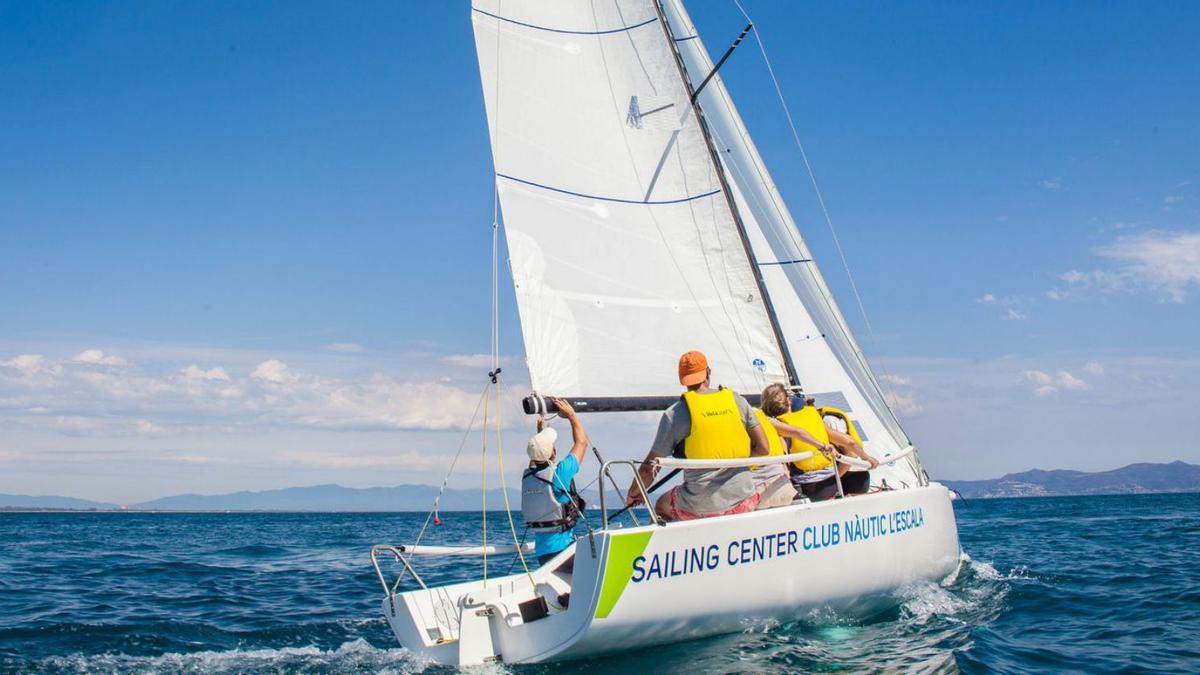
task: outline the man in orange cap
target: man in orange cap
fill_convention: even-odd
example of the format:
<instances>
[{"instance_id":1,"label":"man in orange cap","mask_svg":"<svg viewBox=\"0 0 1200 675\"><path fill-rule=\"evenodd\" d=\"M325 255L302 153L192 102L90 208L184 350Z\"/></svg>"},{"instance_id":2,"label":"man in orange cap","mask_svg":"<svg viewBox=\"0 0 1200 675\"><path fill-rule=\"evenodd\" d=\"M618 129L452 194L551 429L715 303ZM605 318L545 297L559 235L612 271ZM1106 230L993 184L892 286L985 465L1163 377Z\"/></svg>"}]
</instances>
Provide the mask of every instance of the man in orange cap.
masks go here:
<instances>
[{"instance_id":1,"label":"man in orange cap","mask_svg":"<svg viewBox=\"0 0 1200 675\"><path fill-rule=\"evenodd\" d=\"M753 409L745 399L726 388L710 389L711 372L705 355L698 351L689 351L680 357L678 368L679 382L688 389L680 399L663 413L653 444L639 472L644 485L650 485L659 469L653 458L674 455L694 459L727 459L766 455L769 451L767 438ZM686 469L682 482L657 500L655 510L666 520L685 520L754 511L760 498L748 468L735 467L727 469ZM641 494L632 483L627 496L627 505L641 503Z\"/></svg>"}]
</instances>

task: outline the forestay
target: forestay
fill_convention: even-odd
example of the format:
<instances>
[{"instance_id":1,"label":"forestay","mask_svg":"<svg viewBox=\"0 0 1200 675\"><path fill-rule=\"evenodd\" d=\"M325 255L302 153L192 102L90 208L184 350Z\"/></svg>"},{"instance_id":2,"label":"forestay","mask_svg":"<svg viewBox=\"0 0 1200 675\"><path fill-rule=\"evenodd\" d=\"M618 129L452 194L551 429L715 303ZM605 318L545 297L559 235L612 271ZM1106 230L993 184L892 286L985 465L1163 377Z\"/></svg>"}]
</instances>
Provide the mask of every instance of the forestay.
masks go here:
<instances>
[{"instance_id":1,"label":"forestay","mask_svg":"<svg viewBox=\"0 0 1200 675\"><path fill-rule=\"evenodd\" d=\"M717 143L743 224L750 238L796 371L806 392L817 396L819 404L845 408L860 426L868 448L878 456L898 453L910 444L867 364L749 134L719 74L710 81L699 98L710 132ZM692 82L698 82L712 70L712 61L680 0L664 0L663 7Z\"/></svg>"},{"instance_id":2,"label":"forestay","mask_svg":"<svg viewBox=\"0 0 1200 675\"><path fill-rule=\"evenodd\" d=\"M749 258L665 30L651 0L475 0L472 14L506 236L531 379L535 392L560 396L677 396L675 364L680 353L694 348L706 352L718 383L752 394L769 382L787 381L783 357Z\"/></svg>"}]
</instances>

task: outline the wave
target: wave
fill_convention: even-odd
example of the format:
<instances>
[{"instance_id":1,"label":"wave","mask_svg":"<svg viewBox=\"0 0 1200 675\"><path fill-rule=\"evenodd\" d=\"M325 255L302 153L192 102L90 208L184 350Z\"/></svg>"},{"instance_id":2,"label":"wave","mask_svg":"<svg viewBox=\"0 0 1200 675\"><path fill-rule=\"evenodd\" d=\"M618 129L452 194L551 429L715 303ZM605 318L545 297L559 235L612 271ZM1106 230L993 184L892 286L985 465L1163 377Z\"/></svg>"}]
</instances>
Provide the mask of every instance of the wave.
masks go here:
<instances>
[{"instance_id":1,"label":"wave","mask_svg":"<svg viewBox=\"0 0 1200 675\"><path fill-rule=\"evenodd\" d=\"M376 673L397 674L422 673L430 667L431 663L402 648L378 648L361 638L342 644L335 649L323 650L315 646L216 651L201 651L189 653L170 653L154 656L135 656L123 654L76 654L48 657L39 662L26 664L30 672L77 673L199 673L207 674L307 672L336 673Z\"/></svg>"}]
</instances>

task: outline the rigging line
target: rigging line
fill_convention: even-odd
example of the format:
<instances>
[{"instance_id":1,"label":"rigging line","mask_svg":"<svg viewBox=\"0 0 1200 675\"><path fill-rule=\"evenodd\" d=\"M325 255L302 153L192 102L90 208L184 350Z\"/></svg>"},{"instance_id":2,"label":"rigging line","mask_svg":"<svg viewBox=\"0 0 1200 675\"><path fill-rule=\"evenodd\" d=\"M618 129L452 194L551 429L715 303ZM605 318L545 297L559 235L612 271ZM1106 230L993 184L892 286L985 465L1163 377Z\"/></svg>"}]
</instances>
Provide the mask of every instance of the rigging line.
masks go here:
<instances>
[{"instance_id":1,"label":"rigging line","mask_svg":"<svg viewBox=\"0 0 1200 675\"><path fill-rule=\"evenodd\" d=\"M448 484L449 479L465 447L466 442L475 426L475 422L482 407L487 390L486 386L484 391L481 395L474 412L465 430L458 449L442 482L435 498L433 507L428 514L419 532L413 545L419 544L439 506L440 500Z\"/></svg>"},{"instance_id":2,"label":"rigging line","mask_svg":"<svg viewBox=\"0 0 1200 675\"><path fill-rule=\"evenodd\" d=\"M647 25L656 21L656 19L652 18L637 24L606 30L584 31L552 28L523 22L490 13L477 8L471 8L475 12L508 23L524 27L543 31L563 34L580 35L606 35L626 32Z\"/></svg>"},{"instance_id":3,"label":"rigging line","mask_svg":"<svg viewBox=\"0 0 1200 675\"><path fill-rule=\"evenodd\" d=\"M878 340L875 334L840 242L808 156L802 143L781 86L766 51L760 31L754 31L754 37L788 123L794 141L799 151L824 218L831 235L865 325L874 347L878 351L879 347ZM752 19L739 0L732 0L747 21L752 23ZM884 394L876 378L871 377L877 390ZM887 367L880 367L887 374Z\"/></svg>"},{"instance_id":4,"label":"rigging line","mask_svg":"<svg viewBox=\"0 0 1200 675\"><path fill-rule=\"evenodd\" d=\"M439 503L457 463L465 448L466 442L475 426L480 411L483 406L487 391L487 387L485 387L464 433L458 449L442 482L435 497L433 506L427 515L417 536L413 546L419 545L431 521L438 510ZM398 588L409 568L403 567L392 588Z\"/></svg>"},{"instance_id":5,"label":"rigging line","mask_svg":"<svg viewBox=\"0 0 1200 675\"><path fill-rule=\"evenodd\" d=\"M506 487L501 431L501 422L500 385L497 381L492 387L496 400L496 421L495 426L499 479L509 527L512 534L514 543L517 547L517 554L526 575L533 589L537 589L521 547L520 539L518 538Z\"/></svg>"},{"instance_id":6,"label":"rigging line","mask_svg":"<svg viewBox=\"0 0 1200 675\"><path fill-rule=\"evenodd\" d=\"M498 372L499 368L499 256L500 187L497 180L493 179L492 259L492 303L491 332L492 372ZM500 146L499 124L501 111L501 93L499 81L501 65L500 54L500 35L497 31L496 43L494 78L493 84L495 93L495 128L492 136L495 140L494 171L496 161L498 161ZM500 1L498 0L496 10L500 11Z\"/></svg>"},{"instance_id":7,"label":"rigging line","mask_svg":"<svg viewBox=\"0 0 1200 675\"><path fill-rule=\"evenodd\" d=\"M720 193L719 189L705 193L667 200L632 199L594 195L563 189L519 178L509 175L497 173L498 177L534 187L571 196L610 202L640 205L667 205L683 203L710 197Z\"/></svg>"},{"instance_id":8,"label":"rigging line","mask_svg":"<svg viewBox=\"0 0 1200 675\"><path fill-rule=\"evenodd\" d=\"M491 299L492 305L491 328L491 350L492 372L498 372L500 365L499 342L499 241L498 204L498 190L496 190L494 213L492 228L492 286Z\"/></svg>"},{"instance_id":9,"label":"rigging line","mask_svg":"<svg viewBox=\"0 0 1200 675\"><path fill-rule=\"evenodd\" d=\"M482 425L481 432L482 449L481 454L481 462L482 506L481 510L482 518L482 545L483 549L482 560L483 585L486 589L488 580L487 537L488 530L487 521L487 430L489 416L490 392L493 385L489 382L485 391L483 427Z\"/></svg>"},{"instance_id":10,"label":"rigging line","mask_svg":"<svg viewBox=\"0 0 1200 675\"><path fill-rule=\"evenodd\" d=\"M483 587L487 587L488 564L487 553L487 537L488 531L487 512L487 431L491 389L495 384L495 376L491 375L485 388L483 408L484 412L483 424L481 428L481 506L483 557L482 561ZM497 320L496 309L497 228L499 217L499 185L493 179L493 216L492 287L491 348L494 373L497 369L498 350L496 344L496 324ZM494 171L499 160L499 149L500 89L499 84L501 35L497 29L496 38L494 83L496 103L495 127L492 137L497 139L493 157ZM501 1L497 0L497 11Z\"/></svg>"}]
</instances>

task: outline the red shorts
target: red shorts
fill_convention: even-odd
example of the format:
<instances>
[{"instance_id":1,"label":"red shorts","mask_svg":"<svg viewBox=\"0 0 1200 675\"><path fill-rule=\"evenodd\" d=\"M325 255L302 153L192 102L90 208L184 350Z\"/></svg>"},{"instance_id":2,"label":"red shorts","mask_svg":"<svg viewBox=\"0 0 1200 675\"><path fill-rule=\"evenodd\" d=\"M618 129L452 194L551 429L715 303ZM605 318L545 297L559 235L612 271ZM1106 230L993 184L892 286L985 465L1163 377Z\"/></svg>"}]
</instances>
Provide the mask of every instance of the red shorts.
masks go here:
<instances>
[{"instance_id":1,"label":"red shorts","mask_svg":"<svg viewBox=\"0 0 1200 675\"><path fill-rule=\"evenodd\" d=\"M676 497L678 485L667 494L667 505L670 519L681 521L752 512L756 510L761 495L757 492L728 510L721 512L698 514L681 509L677 506Z\"/></svg>"}]
</instances>

